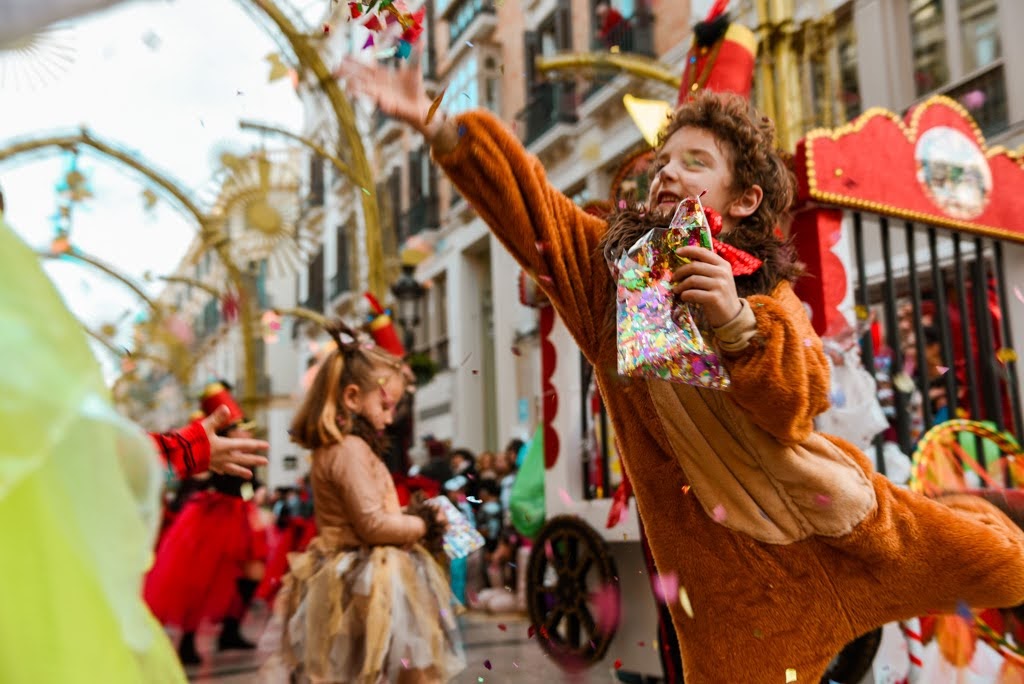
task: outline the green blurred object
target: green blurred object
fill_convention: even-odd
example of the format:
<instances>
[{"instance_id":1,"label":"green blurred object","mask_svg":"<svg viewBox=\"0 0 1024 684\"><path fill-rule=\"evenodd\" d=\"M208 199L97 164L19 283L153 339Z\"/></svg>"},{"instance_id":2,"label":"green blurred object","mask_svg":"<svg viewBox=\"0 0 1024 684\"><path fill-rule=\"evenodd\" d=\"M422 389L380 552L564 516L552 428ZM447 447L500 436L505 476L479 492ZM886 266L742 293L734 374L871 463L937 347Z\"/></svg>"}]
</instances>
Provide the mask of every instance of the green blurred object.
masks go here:
<instances>
[{"instance_id":1,"label":"green blurred object","mask_svg":"<svg viewBox=\"0 0 1024 684\"><path fill-rule=\"evenodd\" d=\"M182 683L186 681L171 644L141 598L142 579L151 562L163 475L154 446L146 434L114 411L98 366L79 324L67 309L33 253L4 222L0 214L0 359L0 517L2 606L0 610L0 682L143 684Z\"/></svg>"},{"instance_id":2,"label":"green blurred object","mask_svg":"<svg viewBox=\"0 0 1024 684\"><path fill-rule=\"evenodd\" d=\"M987 467L1004 456L999 446L990 440L977 436L969 432L960 432L957 436L959 445L967 454ZM982 425L996 433L1000 433L1011 442L1018 443L1011 433L999 430L993 421L977 421ZM983 460L979 460L977 449L978 439L982 444Z\"/></svg>"},{"instance_id":3,"label":"green blurred object","mask_svg":"<svg viewBox=\"0 0 1024 684\"><path fill-rule=\"evenodd\" d=\"M544 483L545 469L543 435L543 426L540 425L527 446L527 453L518 472L510 495L509 506L512 523L519 533L532 539L539 533L545 521L545 494Z\"/></svg>"}]
</instances>

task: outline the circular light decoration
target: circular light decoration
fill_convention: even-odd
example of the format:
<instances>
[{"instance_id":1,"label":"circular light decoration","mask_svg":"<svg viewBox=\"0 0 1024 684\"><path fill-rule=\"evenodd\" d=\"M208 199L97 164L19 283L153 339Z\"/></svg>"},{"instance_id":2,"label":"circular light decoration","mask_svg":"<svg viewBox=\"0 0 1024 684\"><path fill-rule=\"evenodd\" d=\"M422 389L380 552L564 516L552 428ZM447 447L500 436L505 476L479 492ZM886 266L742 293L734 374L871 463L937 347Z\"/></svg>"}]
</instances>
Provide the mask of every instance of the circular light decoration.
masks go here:
<instances>
[{"instance_id":1,"label":"circular light decoration","mask_svg":"<svg viewBox=\"0 0 1024 684\"><path fill-rule=\"evenodd\" d=\"M0 42L0 90L11 90L25 92L43 88L60 78L74 62L76 50L73 44L73 32L65 27L51 26L28 35L19 37L7 42Z\"/></svg>"},{"instance_id":2,"label":"circular light decoration","mask_svg":"<svg viewBox=\"0 0 1024 684\"><path fill-rule=\"evenodd\" d=\"M273 162L264 151L243 157L228 153L221 155L221 163L225 174L214 212L225 217L232 231L232 252L242 261L254 261L267 260L269 271L274 275L293 272L311 256L316 246L317 226L315 221L302 218L297 197L300 181L296 171L287 164Z\"/></svg>"}]
</instances>

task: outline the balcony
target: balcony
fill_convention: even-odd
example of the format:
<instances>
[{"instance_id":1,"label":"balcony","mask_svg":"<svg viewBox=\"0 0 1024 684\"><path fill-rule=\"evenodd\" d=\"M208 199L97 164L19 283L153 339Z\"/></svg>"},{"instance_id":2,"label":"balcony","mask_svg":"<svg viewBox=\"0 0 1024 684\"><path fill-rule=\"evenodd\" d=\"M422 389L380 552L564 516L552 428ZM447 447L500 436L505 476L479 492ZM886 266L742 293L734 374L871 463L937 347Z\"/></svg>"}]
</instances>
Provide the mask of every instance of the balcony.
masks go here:
<instances>
[{"instance_id":1,"label":"balcony","mask_svg":"<svg viewBox=\"0 0 1024 684\"><path fill-rule=\"evenodd\" d=\"M610 31L608 36L601 38L595 37L592 42L591 49L595 52L609 51L614 52L629 53L655 58L653 31L653 19L649 12L641 10L634 15L626 19ZM598 73L593 79L583 96L584 101L609 83L616 77L616 73Z\"/></svg>"},{"instance_id":2,"label":"balcony","mask_svg":"<svg viewBox=\"0 0 1024 684\"><path fill-rule=\"evenodd\" d=\"M443 16L448 23L450 49L454 48L459 41L473 42L490 34L498 24L493 0L461 0L448 6ZM452 56L452 61L457 58Z\"/></svg>"},{"instance_id":3,"label":"balcony","mask_svg":"<svg viewBox=\"0 0 1024 684\"><path fill-rule=\"evenodd\" d=\"M966 108L976 121L987 140L1006 130L1009 126L1009 119L1004 66L1000 60L970 75L965 79L948 87L943 94L957 101Z\"/></svg>"},{"instance_id":4,"label":"balcony","mask_svg":"<svg viewBox=\"0 0 1024 684\"><path fill-rule=\"evenodd\" d=\"M523 126L525 131L524 144L529 146L547 132L560 123L575 123L578 119L575 107L575 87L574 83L550 82L536 83L531 88L527 106L517 117Z\"/></svg>"},{"instance_id":5,"label":"balcony","mask_svg":"<svg viewBox=\"0 0 1024 684\"><path fill-rule=\"evenodd\" d=\"M401 215L399 225L398 238L400 244L410 237L425 229L433 229L438 227L440 223L439 201L436 195L428 197L424 197L412 203L408 210Z\"/></svg>"}]
</instances>

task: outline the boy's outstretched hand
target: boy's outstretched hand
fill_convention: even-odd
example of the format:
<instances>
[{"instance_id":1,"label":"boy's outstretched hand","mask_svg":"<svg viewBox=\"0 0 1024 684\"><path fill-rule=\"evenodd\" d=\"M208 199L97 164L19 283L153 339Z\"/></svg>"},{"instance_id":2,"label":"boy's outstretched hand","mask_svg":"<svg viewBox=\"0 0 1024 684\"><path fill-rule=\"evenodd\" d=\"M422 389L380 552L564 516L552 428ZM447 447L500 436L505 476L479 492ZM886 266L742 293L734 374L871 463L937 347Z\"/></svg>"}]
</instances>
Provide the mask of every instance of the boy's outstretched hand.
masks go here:
<instances>
[{"instance_id":1,"label":"boy's outstretched hand","mask_svg":"<svg viewBox=\"0 0 1024 684\"><path fill-rule=\"evenodd\" d=\"M421 133L429 140L444 121L444 116L435 116L429 125L426 121L432 103L426 94L418 61L419 50L413 52L413 59L408 60L397 69L380 63L367 64L347 57L334 72L335 76L346 82L348 88L355 94L363 96L374 102L380 112L405 122Z\"/></svg>"},{"instance_id":2,"label":"boy's outstretched hand","mask_svg":"<svg viewBox=\"0 0 1024 684\"><path fill-rule=\"evenodd\" d=\"M699 246L690 246L677 249L676 254L689 261L675 270L672 277L673 291L680 302L703 305L705 317L709 325L715 328L723 326L738 315L742 307L736 289L731 264L723 258L710 250Z\"/></svg>"}]
</instances>

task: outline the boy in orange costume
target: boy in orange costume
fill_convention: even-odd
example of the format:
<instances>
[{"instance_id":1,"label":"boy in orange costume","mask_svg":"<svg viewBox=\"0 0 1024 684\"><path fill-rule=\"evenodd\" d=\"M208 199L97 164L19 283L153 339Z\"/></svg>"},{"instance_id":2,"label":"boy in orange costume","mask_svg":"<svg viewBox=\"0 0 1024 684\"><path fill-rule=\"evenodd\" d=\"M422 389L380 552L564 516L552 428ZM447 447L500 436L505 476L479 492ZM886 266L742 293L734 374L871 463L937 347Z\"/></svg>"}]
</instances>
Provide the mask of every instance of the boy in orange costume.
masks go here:
<instances>
[{"instance_id":1,"label":"boy in orange costume","mask_svg":"<svg viewBox=\"0 0 1024 684\"><path fill-rule=\"evenodd\" d=\"M961 602L973 607L1013 606L1024 601L1024 535L1002 512L979 498L957 494L937 502L899 489L874 471L862 452L841 440L814 432L813 418L828 407L829 373L822 346L790 284L799 272L774 230L791 204L794 183L774 147L772 123L753 114L742 97L700 92L678 109L661 143L646 211L620 210L606 222L585 212L548 183L542 166L496 118L485 112L431 116L417 65L395 71L348 62L340 69L352 88L375 101L383 113L408 122L431 143L435 159L515 258L534 274L594 369L611 416L658 571L676 574L692 605L693 618L675 601L670 607L680 641L687 684L781 682L792 668L801 682L817 682L833 656L855 637L886 623L934 611L953 612ZM674 274L679 301L700 304L733 384L727 392L617 375L615 281L608 264L655 225L666 226L679 199L705 191L704 203L723 217L720 239L764 262L753 274L735 275L730 261L707 249L683 248L679 254L691 261Z\"/></svg>"}]
</instances>

